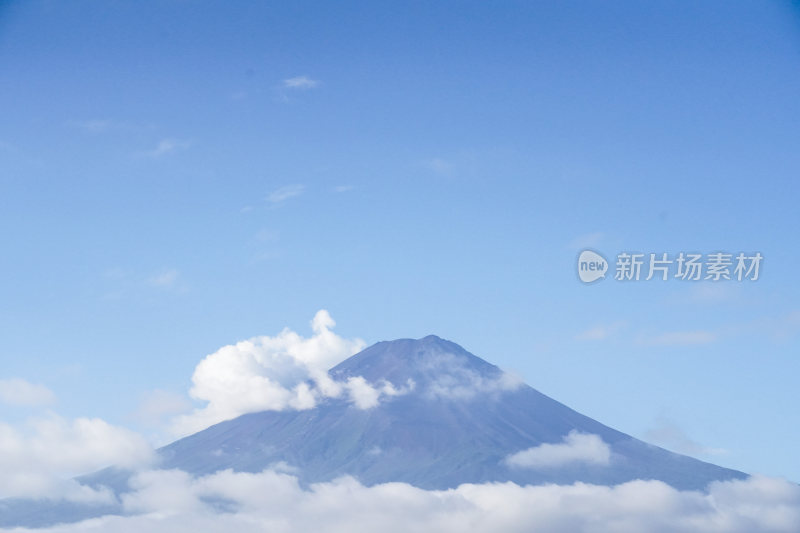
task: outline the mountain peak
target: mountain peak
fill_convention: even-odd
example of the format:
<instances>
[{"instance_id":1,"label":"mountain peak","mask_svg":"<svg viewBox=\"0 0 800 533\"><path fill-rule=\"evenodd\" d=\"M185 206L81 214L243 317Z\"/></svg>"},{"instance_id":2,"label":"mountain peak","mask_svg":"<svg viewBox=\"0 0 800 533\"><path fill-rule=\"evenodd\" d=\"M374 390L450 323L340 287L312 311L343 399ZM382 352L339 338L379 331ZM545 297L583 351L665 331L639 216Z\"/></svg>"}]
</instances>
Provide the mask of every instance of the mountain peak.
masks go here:
<instances>
[{"instance_id":1,"label":"mountain peak","mask_svg":"<svg viewBox=\"0 0 800 533\"><path fill-rule=\"evenodd\" d=\"M489 383L502 379L505 374L497 367L470 353L457 344L434 335L429 335L419 339L401 339L379 342L344 361L332 369L330 373L333 378L339 380L360 376L372 382L386 381L398 386L404 386L410 379L419 388L430 390L435 389L441 392L443 387L462 390L484 387Z\"/></svg>"}]
</instances>

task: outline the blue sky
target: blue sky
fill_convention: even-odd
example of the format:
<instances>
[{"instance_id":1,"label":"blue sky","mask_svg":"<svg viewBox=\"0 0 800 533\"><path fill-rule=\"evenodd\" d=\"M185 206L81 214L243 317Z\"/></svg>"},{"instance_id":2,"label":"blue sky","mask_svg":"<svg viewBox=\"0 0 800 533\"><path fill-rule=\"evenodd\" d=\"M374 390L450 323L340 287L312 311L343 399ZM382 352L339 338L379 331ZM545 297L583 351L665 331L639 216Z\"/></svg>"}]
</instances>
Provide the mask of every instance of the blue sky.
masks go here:
<instances>
[{"instance_id":1,"label":"blue sky","mask_svg":"<svg viewBox=\"0 0 800 533\"><path fill-rule=\"evenodd\" d=\"M0 234L0 339L0 378L19 378L48 387L59 398L52 408L64 416L94 416L137 429L134 413L149 390L185 395L196 363L225 344L289 327L303 334L319 308L332 313L340 336L368 341L438 334L519 375L537 389L617 429L726 466L800 480L797 458L800 310L797 285L800 104L800 14L792 3L528 2L293 3L164 2L7 2L0 4ZM758 282L602 282L586 287L576 279L575 258L584 246L613 257L617 252L761 252L765 259ZM31 408L0 404L0 418L13 424L31 415Z\"/></svg>"}]
</instances>

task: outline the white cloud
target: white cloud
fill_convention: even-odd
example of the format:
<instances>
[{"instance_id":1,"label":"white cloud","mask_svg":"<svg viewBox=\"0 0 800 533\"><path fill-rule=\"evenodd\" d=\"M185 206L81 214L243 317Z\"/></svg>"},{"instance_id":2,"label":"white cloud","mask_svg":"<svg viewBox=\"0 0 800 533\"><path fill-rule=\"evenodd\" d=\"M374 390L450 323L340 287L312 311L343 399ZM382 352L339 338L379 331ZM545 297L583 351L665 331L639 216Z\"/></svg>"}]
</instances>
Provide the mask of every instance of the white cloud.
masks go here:
<instances>
[{"instance_id":1,"label":"white cloud","mask_svg":"<svg viewBox=\"0 0 800 533\"><path fill-rule=\"evenodd\" d=\"M255 241L263 243L275 241L279 239L279 232L275 230L267 228L263 228L257 232L254 237Z\"/></svg>"},{"instance_id":2,"label":"white cloud","mask_svg":"<svg viewBox=\"0 0 800 533\"><path fill-rule=\"evenodd\" d=\"M633 532L664 533L794 533L800 530L800 486L777 479L756 476L746 480L711 483L707 492L676 490L659 481L635 481L611 487L579 483L568 485L519 486L513 483L466 484L452 490L428 491L401 482L366 487L349 477L313 485L305 491L292 475L270 470L260 473L234 473L228 470L197 479L178 471L144 472L133 479L134 492L123 498L124 507L132 516L105 517L76 524L33 530L42 533L100 532L105 533L196 533L323 531L327 533L359 533L379 530L384 533L427 532L520 533L534 531L541 533L610 533ZM214 508L214 502L225 501L225 513Z\"/></svg>"},{"instance_id":3,"label":"white cloud","mask_svg":"<svg viewBox=\"0 0 800 533\"><path fill-rule=\"evenodd\" d=\"M38 384L34 384L19 378L13 378L9 379L0 379L0 403L11 405L28 406L40 406L49 405L55 403L56 398L54 393L45 386Z\"/></svg>"},{"instance_id":4,"label":"white cloud","mask_svg":"<svg viewBox=\"0 0 800 533\"><path fill-rule=\"evenodd\" d=\"M79 121L73 121L72 124L76 127L91 133L100 133L110 130L114 125L113 121L106 119L89 119L91 120Z\"/></svg>"},{"instance_id":5,"label":"white cloud","mask_svg":"<svg viewBox=\"0 0 800 533\"><path fill-rule=\"evenodd\" d=\"M775 317L765 317L749 324L742 325L737 328L738 332L745 332L750 331L759 335L767 335L775 341L789 341L800 333L800 311L795 310L781 316Z\"/></svg>"},{"instance_id":6,"label":"white cloud","mask_svg":"<svg viewBox=\"0 0 800 533\"><path fill-rule=\"evenodd\" d=\"M353 190L355 186L351 185L339 185L333 188L334 192L341 193L347 192Z\"/></svg>"},{"instance_id":7,"label":"white cloud","mask_svg":"<svg viewBox=\"0 0 800 533\"><path fill-rule=\"evenodd\" d=\"M0 497L19 497L83 499L98 497L104 500L109 495L105 492L96 493L87 488L81 489L67 478L109 466L139 467L149 464L153 457L153 450L142 437L132 431L111 425L100 419L80 418L70 421L51 413L48 417L29 419L21 429L0 422Z\"/></svg>"},{"instance_id":8,"label":"white cloud","mask_svg":"<svg viewBox=\"0 0 800 533\"><path fill-rule=\"evenodd\" d=\"M166 138L159 141L159 142L155 148L146 152L145 155L156 158L161 157L179 150L187 148L192 144L188 141L170 138Z\"/></svg>"},{"instance_id":9,"label":"white cloud","mask_svg":"<svg viewBox=\"0 0 800 533\"><path fill-rule=\"evenodd\" d=\"M617 321L612 323L595 326L583 331L576 336L576 340L591 341L605 340L613 336L621 330L625 328L627 324L623 321Z\"/></svg>"},{"instance_id":10,"label":"white cloud","mask_svg":"<svg viewBox=\"0 0 800 533\"><path fill-rule=\"evenodd\" d=\"M568 243L567 248L571 249L580 250L588 248L596 248L606 240L606 235L602 232L592 232L577 237Z\"/></svg>"},{"instance_id":11,"label":"white cloud","mask_svg":"<svg viewBox=\"0 0 800 533\"><path fill-rule=\"evenodd\" d=\"M649 337L643 336L639 338L639 342L646 345L661 346L690 345L695 345L708 344L717 340L717 334L711 331L699 330L693 331L684 331L668 332L655 335Z\"/></svg>"},{"instance_id":12,"label":"white cloud","mask_svg":"<svg viewBox=\"0 0 800 533\"><path fill-rule=\"evenodd\" d=\"M414 389L415 385L414 381L409 379L405 387L397 388L391 383L384 381L378 386L374 386L370 384L361 376L350 377L343 386L347 391L350 399L357 408L362 409L370 409L379 405L380 396L395 396L406 394Z\"/></svg>"},{"instance_id":13,"label":"white cloud","mask_svg":"<svg viewBox=\"0 0 800 533\"><path fill-rule=\"evenodd\" d=\"M366 347L361 339L345 339L332 332L335 323L327 311L318 311L312 321L313 336L305 338L286 328L274 337L262 336L222 347L199 363L192 378L193 386L190 393L193 398L208 403L203 407L175 419L173 429L178 434L187 434L246 413L267 410L312 409L320 398L340 396L343 391L348 391L352 400L358 407L371 405L370 391L358 381L344 384L331 379L326 370ZM378 393L388 394L384 389Z\"/></svg>"},{"instance_id":14,"label":"white cloud","mask_svg":"<svg viewBox=\"0 0 800 533\"><path fill-rule=\"evenodd\" d=\"M79 129L92 134L100 134L112 132L152 130L156 128L155 124L148 122L121 120L95 117L97 118L82 120L72 120L67 123L68 126Z\"/></svg>"},{"instance_id":15,"label":"white cloud","mask_svg":"<svg viewBox=\"0 0 800 533\"><path fill-rule=\"evenodd\" d=\"M166 417L171 417L191 410L192 406L191 402L184 396L173 392L156 389L144 393L141 399L139 406L133 414L133 418L146 426L155 427L159 426L164 422Z\"/></svg>"},{"instance_id":16,"label":"white cloud","mask_svg":"<svg viewBox=\"0 0 800 533\"><path fill-rule=\"evenodd\" d=\"M502 372L492 377L487 377L475 370L465 365L463 359L449 353L438 353L435 358L428 360L426 369L428 374L435 377L429 384L425 392L427 396L455 399L468 399L478 394L494 394L517 389L523 384L522 379L510 373Z\"/></svg>"},{"instance_id":17,"label":"white cloud","mask_svg":"<svg viewBox=\"0 0 800 533\"><path fill-rule=\"evenodd\" d=\"M610 447L598 435L581 433L574 430L564 437L563 443L553 444L547 443L518 452L506 458L505 462L512 467L541 469L546 468L558 468L576 463L600 465L604 466L609 464L611 455Z\"/></svg>"},{"instance_id":18,"label":"white cloud","mask_svg":"<svg viewBox=\"0 0 800 533\"><path fill-rule=\"evenodd\" d=\"M170 288L175 286L179 279L180 273L177 269L166 269L147 279L147 283L153 287L164 288Z\"/></svg>"},{"instance_id":19,"label":"white cloud","mask_svg":"<svg viewBox=\"0 0 800 533\"><path fill-rule=\"evenodd\" d=\"M351 399L356 406L361 409L371 409L379 404L380 391L372 386L361 376L350 377L346 383Z\"/></svg>"},{"instance_id":20,"label":"white cloud","mask_svg":"<svg viewBox=\"0 0 800 533\"><path fill-rule=\"evenodd\" d=\"M303 75L285 79L284 79L282 83L284 88L302 90L311 89L319 86L320 82L317 80L312 79L307 76Z\"/></svg>"},{"instance_id":21,"label":"white cloud","mask_svg":"<svg viewBox=\"0 0 800 533\"><path fill-rule=\"evenodd\" d=\"M689 289L687 298L691 303L708 304L713 304L726 303L734 301L740 297L740 286L735 284L723 284L710 282L694 283Z\"/></svg>"},{"instance_id":22,"label":"white cloud","mask_svg":"<svg viewBox=\"0 0 800 533\"><path fill-rule=\"evenodd\" d=\"M718 455L728 453L723 449L706 447L690 438L683 429L678 426L675 422L663 416L659 416L654 427L647 430L644 435L644 439L650 442L667 448L675 452L694 456L703 455Z\"/></svg>"},{"instance_id":23,"label":"white cloud","mask_svg":"<svg viewBox=\"0 0 800 533\"><path fill-rule=\"evenodd\" d=\"M422 162L424 166L435 173L444 176L451 176L455 172L456 166L451 162L440 157L436 157Z\"/></svg>"},{"instance_id":24,"label":"white cloud","mask_svg":"<svg viewBox=\"0 0 800 533\"><path fill-rule=\"evenodd\" d=\"M301 195L305 190L305 186L301 184L294 184L290 185L284 186L270 193L267 197L267 201L273 204L278 204L290 198Z\"/></svg>"}]
</instances>

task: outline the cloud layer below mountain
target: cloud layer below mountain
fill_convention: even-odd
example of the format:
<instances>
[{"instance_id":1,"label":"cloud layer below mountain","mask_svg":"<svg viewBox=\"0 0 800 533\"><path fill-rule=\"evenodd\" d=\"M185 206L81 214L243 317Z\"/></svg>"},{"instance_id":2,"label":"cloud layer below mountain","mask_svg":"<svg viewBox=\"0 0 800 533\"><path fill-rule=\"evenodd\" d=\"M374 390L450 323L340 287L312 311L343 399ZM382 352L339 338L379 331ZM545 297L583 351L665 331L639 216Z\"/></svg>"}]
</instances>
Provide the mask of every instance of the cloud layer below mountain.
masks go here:
<instances>
[{"instance_id":1,"label":"cloud layer below mountain","mask_svg":"<svg viewBox=\"0 0 800 533\"><path fill-rule=\"evenodd\" d=\"M727 533L792 532L800 531L800 487L786 481L758 476L744 480L712 483L706 492L678 491L659 481L635 481L612 487L582 484L566 485L522 486L511 483L474 485L466 484L448 491L426 491L401 482L366 487L348 477L302 489L293 475L271 470L255 474L225 471L196 479L181 471L152 471L140 473L132 481L133 493L123 496L122 503L129 516L112 516L47 529L29 530L44 533L102 532L107 533L160 532L275 532L312 531L354 533L379 530L385 533L414 531L449 532L571 532L613 533L626 532L723 532Z\"/></svg>"},{"instance_id":2,"label":"cloud layer below mountain","mask_svg":"<svg viewBox=\"0 0 800 533\"><path fill-rule=\"evenodd\" d=\"M109 424L101 419L89 418L65 419L53 413L43 416L29 419L21 428L0 422L0 498L10 497L50 498L84 502L97 501L104 502L113 497L110 492L82 486L68 478L114 464L127 468L138 468L149 465L154 460L154 452L144 438L130 430Z\"/></svg>"}]
</instances>

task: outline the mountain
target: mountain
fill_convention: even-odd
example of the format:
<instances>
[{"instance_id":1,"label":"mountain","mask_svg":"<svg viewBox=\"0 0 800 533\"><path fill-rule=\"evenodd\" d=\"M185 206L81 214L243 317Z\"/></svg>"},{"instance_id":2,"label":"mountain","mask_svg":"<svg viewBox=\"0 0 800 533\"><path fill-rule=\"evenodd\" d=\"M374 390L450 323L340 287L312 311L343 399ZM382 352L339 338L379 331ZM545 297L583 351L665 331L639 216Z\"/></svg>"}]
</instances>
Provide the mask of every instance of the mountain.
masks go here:
<instances>
[{"instance_id":1,"label":"mountain","mask_svg":"<svg viewBox=\"0 0 800 533\"><path fill-rule=\"evenodd\" d=\"M248 414L213 426L160 449L161 469L180 469L198 476L225 469L255 473L278 464L290 467L303 485L349 474L367 485L400 480L425 489L445 489L468 483L512 481L521 484L585 482L608 486L636 479L658 479L680 489L704 489L711 481L746 477L746 474L676 454L621 433L577 412L514 379L496 367L453 343L432 335L418 340L406 339L377 343L329 370L330 376L340 383L359 376L377 387L390 383L395 394L382 397L377 406L363 410L345 398L330 398L311 409L299 411L270 411ZM607 452L606 461L571 461L523 466L509 464L508 456L541 445L561 445L570 433L588 435ZM9 516L36 525L51 523L53 514L78 519L96 512L69 506L41 517L18 503L0 502L0 526L9 523ZM119 493L126 491L129 473L111 468L80 479L84 483L109 486Z\"/></svg>"},{"instance_id":2,"label":"mountain","mask_svg":"<svg viewBox=\"0 0 800 533\"><path fill-rule=\"evenodd\" d=\"M399 480L425 489L445 489L469 482L512 481L523 484L584 482L609 485L636 479L658 479L680 489L703 489L710 481L743 477L746 475L658 448L608 427L569 408L522 383L517 383L495 366L471 354L458 345L432 335L418 340L407 339L377 343L334 367L329 374L339 382L360 375L373 384L386 380L398 388L413 383L412 392L384 399L373 409L360 409L345 400L332 400L312 410L252 413L221 423L162 448L163 466L203 474L227 468L253 473L280 462L290 465L303 483L329 480L345 474L353 475L366 485ZM522 468L509 466L504 460L510 455L546 443L559 443L572 431L599 436L611 449L609 465L576 464L555 468Z\"/></svg>"}]
</instances>

